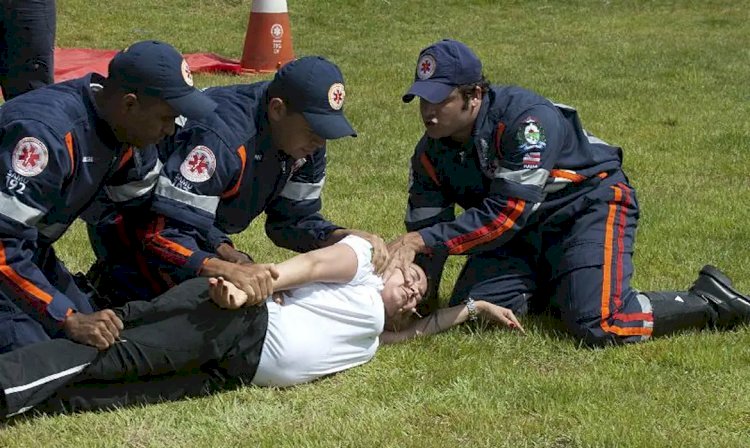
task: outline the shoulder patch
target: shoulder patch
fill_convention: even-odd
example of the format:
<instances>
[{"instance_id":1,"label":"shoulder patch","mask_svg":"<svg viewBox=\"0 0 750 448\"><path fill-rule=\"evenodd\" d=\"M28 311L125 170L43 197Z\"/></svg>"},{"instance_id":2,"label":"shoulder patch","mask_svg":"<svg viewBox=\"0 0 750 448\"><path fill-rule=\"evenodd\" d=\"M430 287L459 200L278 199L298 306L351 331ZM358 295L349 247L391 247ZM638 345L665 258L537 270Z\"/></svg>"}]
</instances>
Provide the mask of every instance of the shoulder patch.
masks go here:
<instances>
[{"instance_id":1,"label":"shoulder patch","mask_svg":"<svg viewBox=\"0 0 750 448\"><path fill-rule=\"evenodd\" d=\"M214 154L207 146L195 146L190 152L183 162L180 167L180 171L183 177L189 181L199 183L204 182L210 179L215 171L216 167L216 159Z\"/></svg>"},{"instance_id":2,"label":"shoulder patch","mask_svg":"<svg viewBox=\"0 0 750 448\"><path fill-rule=\"evenodd\" d=\"M541 163L541 152L530 152L525 154L522 161L524 169L535 169L539 167Z\"/></svg>"},{"instance_id":3,"label":"shoulder patch","mask_svg":"<svg viewBox=\"0 0 750 448\"><path fill-rule=\"evenodd\" d=\"M38 139L33 137L25 137L19 141L13 151L12 160L12 165L15 172L26 177L34 177L41 173L47 166L49 159L49 154L46 145Z\"/></svg>"},{"instance_id":4,"label":"shoulder patch","mask_svg":"<svg viewBox=\"0 0 750 448\"><path fill-rule=\"evenodd\" d=\"M521 151L527 152L533 149L541 151L546 147L546 138L544 130L541 124L536 117L530 116L523 120L516 133L516 139L518 147Z\"/></svg>"}]
</instances>

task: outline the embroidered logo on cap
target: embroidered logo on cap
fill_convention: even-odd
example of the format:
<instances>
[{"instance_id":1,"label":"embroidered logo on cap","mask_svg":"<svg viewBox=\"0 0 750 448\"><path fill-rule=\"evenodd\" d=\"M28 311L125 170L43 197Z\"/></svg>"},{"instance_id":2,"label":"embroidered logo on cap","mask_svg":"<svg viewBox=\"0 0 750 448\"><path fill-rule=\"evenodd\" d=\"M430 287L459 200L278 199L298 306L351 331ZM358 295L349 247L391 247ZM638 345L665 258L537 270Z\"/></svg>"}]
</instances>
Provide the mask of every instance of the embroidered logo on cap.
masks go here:
<instances>
[{"instance_id":1,"label":"embroidered logo on cap","mask_svg":"<svg viewBox=\"0 0 750 448\"><path fill-rule=\"evenodd\" d=\"M192 87L194 84L192 74L189 66L186 60L184 58L182 62L181 69L182 75L187 85L188 85Z\"/></svg>"},{"instance_id":2,"label":"embroidered logo on cap","mask_svg":"<svg viewBox=\"0 0 750 448\"><path fill-rule=\"evenodd\" d=\"M328 99L330 107L335 110L339 110L343 107L345 96L345 90L343 84L339 83L335 83L330 86L328 93Z\"/></svg>"},{"instance_id":3,"label":"embroidered logo on cap","mask_svg":"<svg viewBox=\"0 0 750 448\"><path fill-rule=\"evenodd\" d=\"M210 179L214 172L216 167L216 158L212 151L207 146L196 146L188 155L180 166L180 171L183 177L189 181L199 183L204 182Z\"/></svg>"},{"instance_id":4,"label":"embroidered logo on cap","mask_svg":"<svg viewBox=\"0 0 750 448\"><path fill-rule=\"evenodd\" d=\"M424 55L418 62L417 70L417 74L418 78L424 80L430 78L435 73L436 67L436 61L432 55Z\"/></svg>"},{"instance_id":5,"label":"embroidered logo on cap","mask_svg":"<svg viewBox=\"0 0 750 448\"><path fill-rule=\"evenodd\" d=\"M38 139L33 137L25 137L18 142L14 149L12 157L12 163L14 171L22 176L31 177L38 175L46 168L49 159L48 150L44 143Z\"/></svg>"}]
</instances>

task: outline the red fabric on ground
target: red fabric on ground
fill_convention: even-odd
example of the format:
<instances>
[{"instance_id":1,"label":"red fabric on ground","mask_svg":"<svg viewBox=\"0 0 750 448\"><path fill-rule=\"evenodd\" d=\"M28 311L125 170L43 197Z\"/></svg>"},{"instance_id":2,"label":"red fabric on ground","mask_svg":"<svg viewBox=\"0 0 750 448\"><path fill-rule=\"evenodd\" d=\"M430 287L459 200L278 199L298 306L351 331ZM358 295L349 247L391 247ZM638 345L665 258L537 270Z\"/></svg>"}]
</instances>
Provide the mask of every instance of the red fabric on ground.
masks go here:
<instances>
[{"instance_id":1,"label":"red fabric on ground","mask_svg":"<svg viewBox=\"0 0 750 448\"><path fill-rule=\"evenodd\" d=\"M91 72L96 72L106 76L108 72L107 68L110 60L116 54L117 50L88 49L84 48L56 48L54 57L55 75L55 83L79 77ZM222 57L212 53L193 53L184 55L193 73L210 72L221 72L239 75L242 71L238 61Z\"/></svg>"}]
</instances>

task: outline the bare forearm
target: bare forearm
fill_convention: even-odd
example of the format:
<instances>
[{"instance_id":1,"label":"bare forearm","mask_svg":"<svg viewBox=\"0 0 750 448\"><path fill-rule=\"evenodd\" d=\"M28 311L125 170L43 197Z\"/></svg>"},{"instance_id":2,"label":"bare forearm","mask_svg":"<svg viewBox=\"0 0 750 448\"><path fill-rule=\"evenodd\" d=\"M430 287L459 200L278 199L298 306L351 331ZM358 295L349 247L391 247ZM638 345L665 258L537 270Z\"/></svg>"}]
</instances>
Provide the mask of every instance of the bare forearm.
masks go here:
<instances>
[{"instance_id":1,"label":"bare forearm","mask_svg":"<svg viewBox=\"0 0 750 448\"><path fill-rule=\"evenodd\" d=\"M416 321L404 330L396 332L384 332L381 336L382 343L392 343L407 340L418 336L435 334L462 323L471 318L467 304L445 309L439 310L430 316ZM474 302L478 317L485 321L499 324L522 333L526 332L511 310L488 302L479 300Z\"/></svg>"},{"instance_id":2,"label":"bare forearm","mask_svg":"<svg viewBox=\"0 0 750 448\"><path fill-rule=\"evenodd\" d=\"M422 336L436 334L467 321L469 316L468 311L465 305L458 305L453 307L438 310L429 316L413 321L409 327L403 330L395 332L386 331L381 336L381 341L386 344L397 343L417 337Z\"/></svg>"},{"instance_id":3,"label":"bare forearm","mask_svg":"<svg viewBox=\"0 0 750 448\"><path fill-rule=\"evenodd\" d=\"M277 291L295 288L311 282L332 283L346 283L353 278L357 270L357 257L352 248L343 244L338 244L332 246L301 254L281 263L275 266L280 274L274 282L274 290Z\"/></svg>"},{"instance_id":4,"label":"bare forearm","mask_svg":"<svg viewBox=\"0 0 750 448\"><path fill-rule=\"evenodd\" d=\"M233 263L237 263L242 264L252 263L253 261L248 255L238 250L229 244L225 243L221 243L216 249L216 253L220 259Z\"/></svg>"},{"instance_id":5,"label":"bare forearm","mask_svg":"<svg viewBox=\"0 0 750 448\"><path fill-rule=\"evenodd\" d=\"M279 275L278 279L273 281L273 285L274 291L280 291L292 289L303 285L312 281L313 275L313 268L314 262L304 254L300 254L288 260L276 265Z\"/></svg>"}]
</instances>

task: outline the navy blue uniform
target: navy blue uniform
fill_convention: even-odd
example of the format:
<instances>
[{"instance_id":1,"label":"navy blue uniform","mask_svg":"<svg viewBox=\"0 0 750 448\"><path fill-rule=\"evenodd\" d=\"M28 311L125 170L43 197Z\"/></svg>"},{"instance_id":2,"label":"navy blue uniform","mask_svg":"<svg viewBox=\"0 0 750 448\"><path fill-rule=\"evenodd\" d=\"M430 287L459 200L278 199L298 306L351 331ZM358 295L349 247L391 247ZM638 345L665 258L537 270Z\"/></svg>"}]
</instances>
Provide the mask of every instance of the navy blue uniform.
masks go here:
<instances>
[{"instance_id":1,"label":"navy blue uniform","mask_svg":"<svg viewBox=\"0 0 750 448\"><path fill-rule=\"evenodd\" d=\"M641 340L652 335L653 319L649 298L631 289L632 256L638 209L635 193L621 169L621 150L596 138L583 129L576 111L570 107L558 105L523 88L492 86L483 100L474 128L472 140L464 146L448 138L437 140L423 136L413 155L407 212L405 222L408 231L418 231L432 254L423 258L431 278L439 278L446 255L470 255L451 296L451 304L459 303L470 296L507 307L520 314L527 312L527 300L533 296L556 302L571 332L590 342ZM455 217L455 205L460 206L466 211Z\"/></svg>"},{"instance_id":2,"label":"navy blue uniform","mask_svg":"<svg viewBox=\"0 0 750 448\"><path fill-rule=\"evenodd\" d=\"M72 312L89 313L93 310L87 296L78 289L69 273L55 255L52 246L89 204L99 191L103 190L115 204L125 204L139 201L153 190L160 167L155 151L147 152L136 151L118 142L107 123L99 118L92 91L103 81L99 75L92 75L28 92L21 98L9 101L0 108L0 127L2 134L0 145L0 172L5 173L5 180L0 187L0 352L60 335L63 320Z\"/></svg>"},{"instance_id":3,"label":"navy blue uniform","mask_svg":"<svg viewBox=\"0 0 750 448\"><path fill-rule=\"evenodd\" d=\"M0 86L6 101L26 92L52 83L54 72L54 45L56 26L55 0L1 0L0 5Z\"/></svg>"},{"instance_id":4,"label":"navy blue uniform","mask_svg":"<svg viewBox=\"0 0 750 448\"><path fill-rule=\"evenodd\" d=\"M184 280L197 276L205 260L214 256L219 243L232 243L227 235L242 232L262 212L266 213L266 233L276 245L301 252L318 248L338 227L320 216L321 193L325 178L326 148L322 147L305 159L296 160L275 148L272 142L266 110L268 81L252 84L210 88L204 92L218 104L214 115L198 120L188 120L161 151L167 157L153 197L153 209L158 218L132 226L126 225L127 219L96 228L97 239L104 241L104 246L116 247L116 239L110 236L129 231L128 227L137 228L144 249L131 248L125 253L110 251L104 260L113 277L117 289L127 290L131 298L149 299Z\"/></svg>"}]
</instances>

